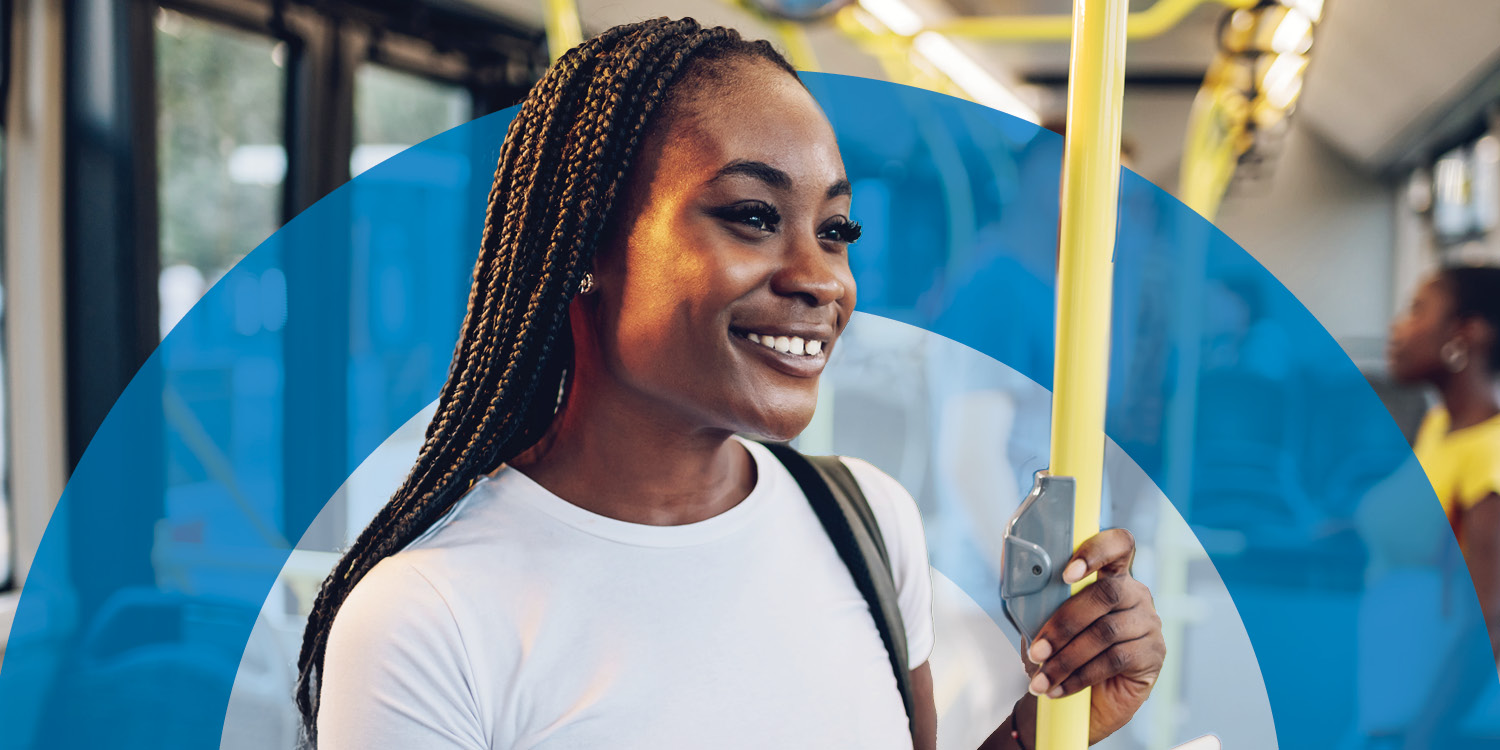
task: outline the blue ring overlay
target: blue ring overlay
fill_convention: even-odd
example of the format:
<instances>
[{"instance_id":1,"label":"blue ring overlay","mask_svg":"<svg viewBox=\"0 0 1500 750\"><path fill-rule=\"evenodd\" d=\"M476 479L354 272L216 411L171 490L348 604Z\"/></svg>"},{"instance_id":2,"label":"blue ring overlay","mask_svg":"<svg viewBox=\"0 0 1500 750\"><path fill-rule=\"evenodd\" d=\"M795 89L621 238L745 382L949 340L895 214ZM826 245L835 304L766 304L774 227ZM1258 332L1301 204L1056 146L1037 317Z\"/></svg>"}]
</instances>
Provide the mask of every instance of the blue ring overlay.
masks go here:
<instances>
[{"instance_id":1,"label":"blue ring overlay","mask_svg":"<svg viewBox=\"0 0 1500 750\"><path fill-rule=\"evenodd\" d=\"M294 544L356 466L440 391L461 322L491 178L512 108L446 132L358 176L287 224L230 270L170 333L111 410L65 489L23 591L0 676L0 724L37 747L218 747L228 697L251 627ZM1468 747L1485 712L1462 697L1495 687L1496 677L1473 589L1438 504L1395 423L1359 371L1320 324L1273 276L1200 216L1131 172L1122 181L1107 432L1190 522L1234 601L1256 653L1282 748L1323 748L1432 721L1463 707L1443 747ZM806 74L839 137L866 237L851 250L863 311L922 328L979 350L1050 390L1060 138L1024 121L946 96L865 79ZM1225 335L1221 309L1233 297L1249 312L1249 329Z\"/></svg>"}]
</instances>

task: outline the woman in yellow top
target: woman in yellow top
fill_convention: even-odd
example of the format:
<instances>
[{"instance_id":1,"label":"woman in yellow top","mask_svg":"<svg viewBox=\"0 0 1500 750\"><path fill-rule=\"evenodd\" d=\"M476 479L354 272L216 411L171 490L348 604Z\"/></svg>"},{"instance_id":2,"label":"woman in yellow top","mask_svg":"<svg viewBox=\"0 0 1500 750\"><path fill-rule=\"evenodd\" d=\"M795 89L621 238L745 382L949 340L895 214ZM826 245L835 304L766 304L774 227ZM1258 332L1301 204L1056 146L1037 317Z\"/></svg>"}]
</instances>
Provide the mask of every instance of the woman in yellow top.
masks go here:
<instances>
[{"instance_id":1,"label":"woman in yellow top","mask_svg":"<svg viewBox=\"0 0 1500 750\"><path fill-rule=\"evenodd\" d=\"M1424 418L1413 450L1442 504L1458 540L1490 630L1492 647L1500 655L1500 558L1500 402L1496 398L1495 380L1500 364L1500 267L1453 267L1437 272L1418 289L1408 310L1393 323L1388 356L1392 376L1400 382L1432 384L1441 400Z\"/></svg>"}]
</instances>

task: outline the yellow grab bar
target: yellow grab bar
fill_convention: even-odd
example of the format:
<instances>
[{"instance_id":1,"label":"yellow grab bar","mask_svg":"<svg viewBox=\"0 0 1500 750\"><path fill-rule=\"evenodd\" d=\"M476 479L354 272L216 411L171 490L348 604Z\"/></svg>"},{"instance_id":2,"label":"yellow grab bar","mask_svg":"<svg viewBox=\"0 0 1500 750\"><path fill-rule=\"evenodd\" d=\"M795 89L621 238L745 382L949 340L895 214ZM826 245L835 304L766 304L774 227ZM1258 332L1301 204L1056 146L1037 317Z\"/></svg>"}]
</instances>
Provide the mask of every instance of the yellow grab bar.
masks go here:
<instances>
[{"instance_id":1,"label":"yellow grab bar","mask_svg":"<svg viewBox=\"0 0 1500 750\"><path fill-rule=\"evenodd\" d=\"M931 30L957 38L998 41L1061 41L1069 39L1074 29L1072 16L1064 15L1024 15L1016 16L972 17L958 18L932 26ZM1143 39L1158 36L1173 28L1199 6L1214 2L1229 8L1247 8L1255 5L1257 0L1159 0L1148 9L1129 14L1126 23L1126 33L1130 39Z\"/></svg>"},{"instance_id":2,"label":"yellow grab bar","mask_svg":"<svg viewBox=\"0 0 1500 750\"><path fill-rule=\"evenodd\" d=\"M545 0L545 29L550 61L555 62L566 52L584 41L578 8L576 0Z\"/></svg>"},{"instance_id":3,"label":"yellow grab bar","mask_svg":"<svg viewBox=\"0 0 1500 750\"><path fill-rule=\"evenodd\" d=\"M1056 344L1051 443L1051 474L1075 477L1074 547L1098 532L1102 477L1106 391L1108 372L1113 248L1115 243L1128 0L1074 0L1074 8L1063 168L1057 292ZM1090 693L1087 689L1058 700L1038 699L1037 750L1084 750L1088 744ZM1093 580L1092 576L1072 586L1075 594Z\"/></svg>"},{"instance_id":4,"label":"yellow grab bar","mask_svg":"<svg viewBox=\"0 0 1500 750\"><path fill-rule=\"evenodd\" d=\"M1243 94L1232 86L1222 85L1206 86L1199 91L1192 106L1180 171L1179 196L1185 204L1209 220L1215 217L1238 165L1239 158L1250 146L1246 133L1250 104Z\"/></svg>"},{"instance_id":5,"label":"yellow grab bar","mask_svg":"<svg viewBox=\"0 0 1500 750\"><path fill-rule=\"evenodd\" d=\"M798 22L768 17L761 19L769 24L779 38L790 62L797 70L817 72L820 68L815 48L808 36L805 27Z\"/></svg>"}]
</instances>

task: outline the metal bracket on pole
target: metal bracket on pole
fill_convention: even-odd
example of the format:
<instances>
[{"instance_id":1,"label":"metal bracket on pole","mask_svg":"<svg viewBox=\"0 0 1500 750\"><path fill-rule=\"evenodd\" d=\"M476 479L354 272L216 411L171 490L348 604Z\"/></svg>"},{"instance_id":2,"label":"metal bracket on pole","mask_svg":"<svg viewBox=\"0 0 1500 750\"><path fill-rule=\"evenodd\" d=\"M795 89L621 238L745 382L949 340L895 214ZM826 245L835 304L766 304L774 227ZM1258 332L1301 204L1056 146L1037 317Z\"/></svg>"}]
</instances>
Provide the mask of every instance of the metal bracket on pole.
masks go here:
<instances>
[{"instance_id":1,"label":"metal bracket on pole","mask_svg":"<svg viewBox=\"0 0 1500 750\"><path fill-rule=\"evenodd\" d=\"M1028 648L1044 623L1071 594L1071 586L1062 580L1063 570L1074 549L1073 540L1075 481L1073 477L1049 475L1038 471L1033 488L1007 524L1003 540L1000 594L1006 617L1021 633Z\"/></svg>"}]
</instances>

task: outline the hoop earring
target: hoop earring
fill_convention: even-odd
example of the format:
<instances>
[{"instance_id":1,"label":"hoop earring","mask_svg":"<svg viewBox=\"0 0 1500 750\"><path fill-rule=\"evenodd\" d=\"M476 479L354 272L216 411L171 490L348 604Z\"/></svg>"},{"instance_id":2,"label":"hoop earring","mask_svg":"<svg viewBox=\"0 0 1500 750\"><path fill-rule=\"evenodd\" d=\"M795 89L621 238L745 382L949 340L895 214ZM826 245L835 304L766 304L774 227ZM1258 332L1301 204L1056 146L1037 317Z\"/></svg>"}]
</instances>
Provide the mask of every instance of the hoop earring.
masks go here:
<instances>
[{"instance_id":1,"label":"hoop earring","mask_svg":"<svg viewBox=\"0 0 1500 750\"><path fill-rule=\"evenodd\" d=\"M1440 355L1447 369L1452 373L1458 373L1465 369L1468 363L1468 354L1466 348L1453 339L1441 346Z\"/></svg>"},{"instance_id":2,"label":"hoop earring","mask_svg":"<svg viewBox=\"0 0 1500 750\"><path fill-rule=\"evenodd\" d=\"M595 291L595 283L594 278L591 272L585 272L580 283L577 293L579 295L586 295Z\"/></svg>"}]
</instances>

